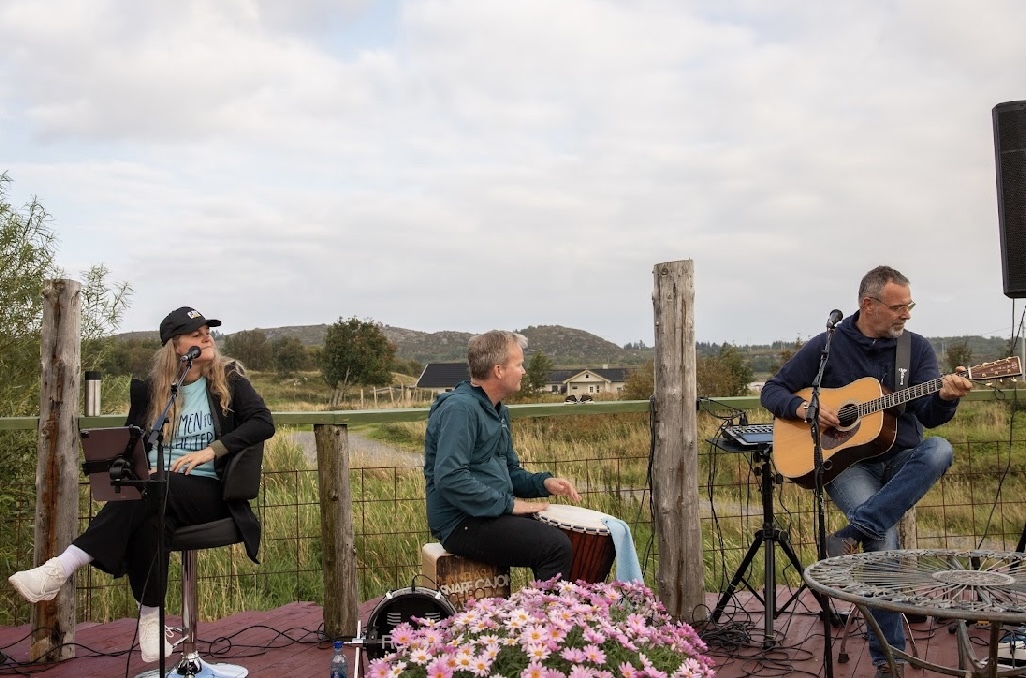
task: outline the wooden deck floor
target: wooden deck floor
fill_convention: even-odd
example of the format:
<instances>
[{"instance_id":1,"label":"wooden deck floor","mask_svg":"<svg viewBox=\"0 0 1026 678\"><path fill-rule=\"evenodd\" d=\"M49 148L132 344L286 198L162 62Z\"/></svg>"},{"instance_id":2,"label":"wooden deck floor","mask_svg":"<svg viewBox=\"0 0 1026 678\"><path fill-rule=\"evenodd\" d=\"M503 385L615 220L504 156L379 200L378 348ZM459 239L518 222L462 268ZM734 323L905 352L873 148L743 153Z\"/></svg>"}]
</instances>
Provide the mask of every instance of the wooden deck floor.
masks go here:
<instances>
[{"instance_id":1,"label":"wooden deck floor","mask_svg":"<svg viewBox=\"0 0 1026 678\"><path fill-rule=\"evenodd\" d=\"M774 643L764 648L765 620L761 603L748 592L738 592L726 607L717 624L704 627L702 634L709 644L721 678L740 678L750 676L826 676L823 654L824 636L816 600L806 590L773 622ZM234 663L247 667L253 677L286 674L295 678L325 675L332 649L318 634L322 621L321 607L311 603L297 602L269 611L237 614L199 625L199 651L208 661ZM76 630L76 658L54 665L27 665L29 626L0 628L0 650L6 655L0 675L36 675L84 678L133 675L157 665L143 663L137 651L128 652L135 627L135 619L123 619L107 624L81 624ZM930 620L910 626L919 654L936 663L949 666L958 665L955 638L944 625ZM837 662L844 627L832 628L833 674L836 678L871 678L874 673L862 633L853 633L846 646L847 662ZM377 603L370 600L361 606L361 616L366 620ZM791 592L781 587L777 595L778 605L790 599ZM714 608L719 595L708 594L709 608ZM928 675L922 671L908 671L907 677ZM985 630L972 632L982 640ZM169 616L169 625L180 620Z\"/></svg>"}]
</instances>

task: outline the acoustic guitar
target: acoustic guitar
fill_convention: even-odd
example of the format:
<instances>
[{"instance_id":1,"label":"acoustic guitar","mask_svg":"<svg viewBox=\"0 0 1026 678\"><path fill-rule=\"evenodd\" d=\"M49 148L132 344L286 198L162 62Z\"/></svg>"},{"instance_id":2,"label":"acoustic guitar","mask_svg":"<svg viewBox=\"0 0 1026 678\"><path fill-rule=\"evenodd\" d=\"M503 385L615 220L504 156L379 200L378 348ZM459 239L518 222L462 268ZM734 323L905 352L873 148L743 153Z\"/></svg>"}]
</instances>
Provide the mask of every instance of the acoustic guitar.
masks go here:
<instances>
[{"instance_id":1,"label":"acoustic guitar","mask_svg":"<svg viewBox=\"0 0 1026 678\"><path fill-rule=\"evenodd\" d=\"M820 436L824 464L823 483L827 483L852 464L887 452L896 440L897 414L894 409L907 402L939 391L942 386L942 377L892 393L886 390L878 380L866 376L837 389L820 388L820 407L836 410L842 426L823 429ZM811 489L815 486L814 446L809 422L778 418L774 420L772 456L774 464L779 473L801 486ZM956 374L975 381L983 381L1021 376L1022 370L1018 356L980 365ZM806 401L811 395L812 388L807 388L795 393Z\"/></svg>"}]
</instances>

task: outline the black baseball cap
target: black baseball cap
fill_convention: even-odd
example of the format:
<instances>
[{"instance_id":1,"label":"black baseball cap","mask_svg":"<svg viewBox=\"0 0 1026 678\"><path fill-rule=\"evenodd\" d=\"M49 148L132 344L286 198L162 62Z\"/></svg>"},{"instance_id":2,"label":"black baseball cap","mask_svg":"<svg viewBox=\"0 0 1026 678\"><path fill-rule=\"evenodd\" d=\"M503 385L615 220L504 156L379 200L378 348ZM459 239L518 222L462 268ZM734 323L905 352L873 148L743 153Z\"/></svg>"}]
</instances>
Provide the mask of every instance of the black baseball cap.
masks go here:
<instances>
[{"instance_id":1,"label":"black baseball cap","mask_svg":"<svg viewBox=\"0 0 1026 678\"><path fill-rule=\"evenodd\" d=\"M222 324L220 320L206 318L198 311L191 307L183 306L169 313L160 324L160 337L162 346L175 336L190 333L203 326L216 327Z\"/></svg>"}]
</instances>

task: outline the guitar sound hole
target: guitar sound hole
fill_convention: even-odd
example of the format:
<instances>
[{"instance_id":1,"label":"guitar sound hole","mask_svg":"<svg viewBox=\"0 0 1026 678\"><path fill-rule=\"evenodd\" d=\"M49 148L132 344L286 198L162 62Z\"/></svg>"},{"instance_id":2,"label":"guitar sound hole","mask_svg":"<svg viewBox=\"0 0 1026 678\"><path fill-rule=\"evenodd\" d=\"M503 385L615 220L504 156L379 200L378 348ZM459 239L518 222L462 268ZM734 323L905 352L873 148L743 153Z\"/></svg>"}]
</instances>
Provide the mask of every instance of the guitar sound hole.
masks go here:
<instances>
[{"instance_id":1,"label":"guitar sound hole","mask_svg":"<svg viewBox=\"0 0 1026 678\"><path fill-rule=\"evenodd\" d=\"M858 419L858 411L857 406L851 405L846 405L841 407L838 413L838 417L842 428L843 427L849 427L855 423Z\"/></svg>"}]
</instances>

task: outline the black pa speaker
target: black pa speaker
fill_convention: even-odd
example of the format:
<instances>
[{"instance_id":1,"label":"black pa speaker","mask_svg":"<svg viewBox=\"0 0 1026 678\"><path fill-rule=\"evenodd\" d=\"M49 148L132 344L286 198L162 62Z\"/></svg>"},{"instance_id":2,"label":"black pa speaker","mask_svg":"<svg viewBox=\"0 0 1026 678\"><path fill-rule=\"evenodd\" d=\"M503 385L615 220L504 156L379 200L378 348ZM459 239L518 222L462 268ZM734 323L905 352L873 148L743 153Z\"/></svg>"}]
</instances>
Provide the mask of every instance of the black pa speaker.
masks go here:
<instances>
[{"instance_id":1,"label":"black pa speaker","mask_svg":"<svg viewBox=\"0 0 1026 678\"><path fill-rule=\"evenodd\" d=\"M1004 294L1012 299L1026 297L1026 101L1013 101L998 104L992 110L995 142L997 183L997 194Z\"/></svg>"}]
</instances>

